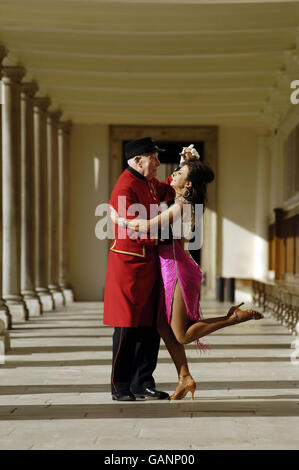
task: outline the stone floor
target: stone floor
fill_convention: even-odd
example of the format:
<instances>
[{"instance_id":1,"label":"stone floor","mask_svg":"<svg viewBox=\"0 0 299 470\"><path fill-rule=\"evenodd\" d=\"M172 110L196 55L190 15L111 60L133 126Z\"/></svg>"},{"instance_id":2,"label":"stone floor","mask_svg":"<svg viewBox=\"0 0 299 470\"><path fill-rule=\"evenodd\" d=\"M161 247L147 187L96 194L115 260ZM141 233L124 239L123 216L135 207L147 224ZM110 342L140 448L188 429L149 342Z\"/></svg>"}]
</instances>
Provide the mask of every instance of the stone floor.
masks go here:
<instances>
[{"instance_id":1,"label":"stone floor","mask_svg":"<svg viewBox=\"0 0 299 470\"><path fill-rule=\"evenodd\" d=\"M0 449L150 449L154 450L235 449L299 449L299 366L291 362L293 336L268 315L261 321L252 321L218 331L205 339L212 349L202 357L192 345L186 347L192 373L198 384L194 402L188 397L181 401L153 401L129 403L112 402L110 394L111 346L112 329L102 326L102 303L76 302L72 305L23 323L15 324L11 332L11 349L4 364L0 366ZM176 383L175 369L163 344L161 344L158 367L155 375L158 388L170 392L174 390ZM227 311L227 305L207 301L201 303L205 317L218 316Z\"/></svg>"}]
</instances>

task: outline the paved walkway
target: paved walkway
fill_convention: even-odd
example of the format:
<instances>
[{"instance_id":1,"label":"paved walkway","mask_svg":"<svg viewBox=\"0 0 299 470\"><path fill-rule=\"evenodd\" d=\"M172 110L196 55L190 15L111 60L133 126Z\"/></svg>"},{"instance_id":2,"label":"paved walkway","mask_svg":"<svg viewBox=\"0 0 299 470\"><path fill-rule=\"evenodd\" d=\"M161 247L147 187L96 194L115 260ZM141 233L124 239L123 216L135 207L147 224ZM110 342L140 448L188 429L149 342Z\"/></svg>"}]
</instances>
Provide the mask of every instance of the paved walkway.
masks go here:
<instances>
[{"instance_id":1,"label":"paved walkway","mask_svg":"<svg viewBox=\"0 0 299 470\"><path fill-rule=\"evenodd\" d=\"M128 403L112 402L110 395L111 345L112 328L102 326L102 303L78 302L71 306L15 326L11 332L11 350L4 365L0 365L0 449L167 449L299 449L299 365L293 365L290 360L292 335L268 316L263 321L252 321L218 331L205 339L212 349L204 356L200 356L192 344L187 348L191 371L198 385L194 402L190 399L174 402L146 402ZM161 345L156 377L158 388L172 393L176 385L175 369L163 344ZM227 305L202 301L203 312L207 317L221 315L227 311Z\"/></svg>"}]
</instances>

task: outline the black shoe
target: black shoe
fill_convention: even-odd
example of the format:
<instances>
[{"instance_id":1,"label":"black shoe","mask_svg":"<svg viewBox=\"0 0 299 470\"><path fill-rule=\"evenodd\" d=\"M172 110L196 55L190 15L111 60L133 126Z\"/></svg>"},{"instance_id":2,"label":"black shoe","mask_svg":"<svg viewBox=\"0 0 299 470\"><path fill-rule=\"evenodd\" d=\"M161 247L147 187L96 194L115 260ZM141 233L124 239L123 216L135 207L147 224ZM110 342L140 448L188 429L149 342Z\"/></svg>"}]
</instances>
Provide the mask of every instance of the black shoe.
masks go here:
<instances>
[{"instance_id":1,"label":"black shoe","mask_svg":"<svg viewBox=\"0 0 299 470\"><path fill-rule=\"evenodd\" d=\"M170 399L169 394L165 392L156 390L155 388L145 388L143 392L138 393L134 393L136 399L143 397L144 399L144 397L147 399L158 399L156 400Z\"/></svg>"},{"instance_id":2,"label":"black shoe","mask_svg":"<svg viewBox=\"0 0 299 470\"><path fill-rule=\"evenodd\" d=\"M136 399L134 395L129 391L125 391L123 392L117 392L112 394L112 400L125 401L136 401Z\"/></svg>"}]
</instances>

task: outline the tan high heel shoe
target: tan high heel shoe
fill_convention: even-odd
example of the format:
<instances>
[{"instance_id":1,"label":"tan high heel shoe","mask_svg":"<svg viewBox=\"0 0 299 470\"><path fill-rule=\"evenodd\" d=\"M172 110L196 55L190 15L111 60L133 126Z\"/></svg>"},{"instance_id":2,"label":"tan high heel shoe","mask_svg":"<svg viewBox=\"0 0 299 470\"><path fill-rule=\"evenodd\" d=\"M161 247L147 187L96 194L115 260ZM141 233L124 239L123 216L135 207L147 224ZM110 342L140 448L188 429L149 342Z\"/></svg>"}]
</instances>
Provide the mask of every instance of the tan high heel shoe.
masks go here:
<instances>
[{"instance_id":1,"label":"tan high heel shoe","mask_svg":"<svg viewBox=\"0 0 299 470\"><path fill-rule=\"evenodd\" d=\"M191 378L192 379L188 382L187 382L185 386L177 392L174 392L173 395L170 396L170 400L178 400L182 399L186 396L188 392L191 392L192 396L192 400L194 400L194 395L196 388L196 382ZM179 379L179 384L183 384L184 382L184 376L180 376Z\"/></svg>"},{"instance_id":2,"label":"tan high heel shoe","mask_svg":"<svg viewBox=\"0 0 299 470\"><path fill-rule=\"evenodd\" d=\"M232 307L232 309L230 309L229 313L227 316L231 319L232 323L232 324L236 324L247 321L252 319L257 320L264 318L264 315L257 311L251 309L247 309L243 310L238 308L239 306L235 307Z\"/></svg>"}]
</instances>

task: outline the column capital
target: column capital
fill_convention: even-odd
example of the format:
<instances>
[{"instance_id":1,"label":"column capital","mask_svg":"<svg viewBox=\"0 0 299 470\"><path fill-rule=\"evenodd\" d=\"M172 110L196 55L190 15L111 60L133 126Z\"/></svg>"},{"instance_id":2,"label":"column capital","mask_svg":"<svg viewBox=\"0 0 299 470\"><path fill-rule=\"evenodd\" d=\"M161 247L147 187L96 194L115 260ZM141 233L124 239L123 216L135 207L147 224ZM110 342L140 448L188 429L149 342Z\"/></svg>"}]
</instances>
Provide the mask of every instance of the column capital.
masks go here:
<instances>
[{"instance_id":1,"label":"column capital","mask_svg":"<svg viewBox=\"0 0 299 470\"><path fill-rule=\"evenodd\" d=\"M20 83L23 77L25 76L26 72L24 68L20 66L3 66L2 68L1 66L1 71L2 79L3 83L8 85L12 83Z\"/></svg>"},{"instance_id":2,"label":"column capital","mask_svg":"<svg viewBox=\"0 0 299 470\"><path fill-rule=\"evenodd\" d=\"M38 90L38 86L36 82L34 81L30 82L22 82L21 85L21 96L25 98L33 98L36 93Z\"/></svg>"},{"instance_id":3,"label":"column capital","mask_svg":"<svg viewBox=\"0 0 299 470\"><path fill-rule=\"evenodd\" d=\"M5 47L6 46L0 45L0 66L1 64L1 63L4 57L6 56L8 51L7 50Z\"/></svg>"},{"instance_id":4,"label":"column capital","mask_svg":"<svg viewBox=\"0 0 299 470\"><path fill-rule=\"evenodd\" d=\"M59 121L58 125L59 131L65 133L70 134L72 126L72 123L69 119L68 121Z\"/></svg>"},{"instance_id":5,"label":"column capital","mask_svg":"<svg viewBox=\"0 0 299 470\"><path fill-rule=\"evenodd\" d=\"M47 111L47 110L51 103L51 101L49 97L45 96L46 97L35 97L34 100L34 106L40 109L40 110Z\"/></svg>"},{"instance_id":6,"label":"column capital","mask_svg":"<svg viewBox=\"0 0 299 470\"><path fill-rule=\"evenodd\" d=\"M56 110L48 110L47 115L47 122L50 123L54 122L58 124L59 122L59 120L62 114L62 111L58 109Z\"/></svg>"}]
</instances>

